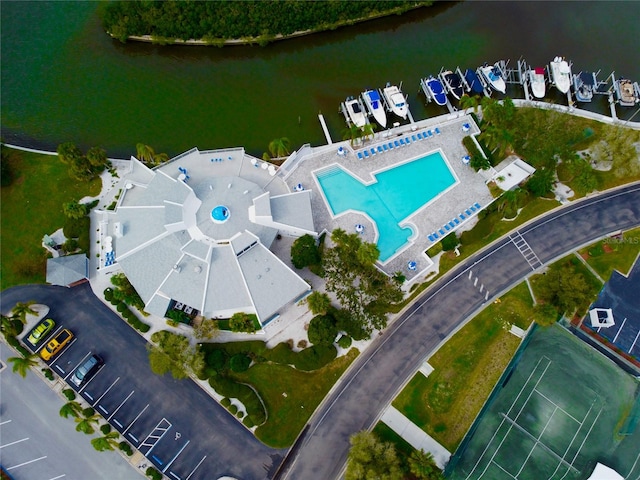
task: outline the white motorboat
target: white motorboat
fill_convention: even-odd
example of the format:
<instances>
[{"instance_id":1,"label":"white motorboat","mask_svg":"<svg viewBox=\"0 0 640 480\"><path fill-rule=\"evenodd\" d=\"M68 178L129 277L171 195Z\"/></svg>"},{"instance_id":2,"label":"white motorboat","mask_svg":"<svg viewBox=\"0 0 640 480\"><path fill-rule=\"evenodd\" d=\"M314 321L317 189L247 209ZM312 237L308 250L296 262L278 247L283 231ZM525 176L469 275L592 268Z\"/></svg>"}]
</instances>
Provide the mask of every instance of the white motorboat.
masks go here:
<instances>
[{"instance_id":1,"label":"white motorboat","mask_svg":"<svg viewBox=\"0 0 640 480\"><path fill-rule=\"evenodd\" d=\"M479 68L480 72L485 79L491 88L501 93L506 93L506 84L501 70L497 62L496 64L492 65L485 64L485 65Z\"/></svg>"},{"instance_id":2,"label":"white motorboat","mask_svg":"<svg viewBox=\"0 0 640 480\"><path fill-rule=\"evenodd\" d=\"M392 112L401 118L406 119L408 112L408 105L406 101L405 97L400 89L396 86L388 83L386 87L383 90L383 94L385 98L388 105Z\"/></svg>"},{"instance_id":3,"label":"white motorboat","mask_svg":"<svg viewBox=\"0 0 640 480\"><path fill-rule=\"evenodd\" d=\"M571 69L567 61L563 57L557 56L550 64L550 71L552 83L561 93L565 94L569 91L571 84Z\"/></svg>"},{"instance_id":4,"label":"white motorboat","mask_svg":"<svg viewBox=\"0 0 640 480\"><path fill-rule=\"evenodd\" d=\"M447 90L456 100L460 100L460 97L464 94L463 89L462 82L461 78L458 73L450 70L441 72L439 76L441 81Z\"/></svg>"},{"instance_id":5,"label":"white motorboat","mask_svg":"<svg viewBox=\"0 0 640 480\"><path fill-rule=\"evenodd\" d=\"M426 87L426 92L429 95L430 99L434 100L436 104L441 106L446 105L447 100L443 85L438 79L430 75L425 81L424 79L424 84Z\"/></svg>"},{"instance_id":6,"label":"white motorboat","mask_svg":"<svg viewBox=\"0 0 640 480\"><path fill-rule=\"evenodd\" d=\"M360 128L364 126L366 122L366 118L365 114L364 109L359 99L349 96L343 105L349 120L355 126Z\"/></svg>"},{"instance_id":7,"label":"white motorboat","mask_svg":"<svg viewBox=\"0 0 640 480\"><path fill-rule=\"evenodd\" d=\"M596 75L592 72L583 71L578 74L573 76L573 86L576 99L579 102L591 102L597 85Z\"/></svg>"},{"instance_id":8,"label":"white motorboat","mask_svg":"<svg viewBox=\"0 0 640 480\"><path fill-rule=\"evenodd\" d=\"M377 123L383 128L385 128L387 122L386 113L378 92L379 91L373 90L367 90L360 95L366 107L369 112L374 118Z\"/></svg>"},{"instance_id":9,"label":"white motorboat","mask_svg":"<svg viewBox=\"0 0 640 480\"><path fill-rule=\"evenodd\" d=\"M624 78L620 78L615 81L614 86L619 105L624 106L633 106L640 101L640 89L637 83L633 83L631 80Z\"/></svg>"},{"instance_id":10,"label":"white motorboat","mask_svg":"<svg viewBox=\"0 0 640 480\"><path fill-rule=\"evenodd\" d=\"M544 97L546 88L545 71L544 67L538 67L529 70L529 79L532 91L534 97L539 99Z\"/></svg>"}]
</instances>

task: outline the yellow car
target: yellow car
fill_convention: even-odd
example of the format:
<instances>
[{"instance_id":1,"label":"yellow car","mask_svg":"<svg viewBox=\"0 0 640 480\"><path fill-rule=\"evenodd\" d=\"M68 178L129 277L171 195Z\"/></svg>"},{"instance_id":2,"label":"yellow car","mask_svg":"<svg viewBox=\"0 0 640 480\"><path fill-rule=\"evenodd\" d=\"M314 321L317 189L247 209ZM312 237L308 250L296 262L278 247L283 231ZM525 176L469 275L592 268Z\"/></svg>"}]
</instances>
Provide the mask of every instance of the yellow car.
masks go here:
<instances>
[{"instance_id":1,"label":"yellow car","mask_svg":"<svg viewBox=\"0 0 640 480\"><path fill-rule=\"evenodd\" d=\"M47 343L45 347L41 350L40 355L44 361L48 361L52 358L64 348L73 338L73 334L67 329L62 329L56 336Z\"/></svg>"},{"instance_id":2,"label":"yellow car","mask_svg":"<svg viewBox=\"0 0 640 480\"><path fill-rule=\"evenodd\" d=\"M41 341L52 331L55 326L55 321L49 318L39 323L32 331L28 337L27 340L31 345L35 346Z\"/></svg>"}]
</instances>

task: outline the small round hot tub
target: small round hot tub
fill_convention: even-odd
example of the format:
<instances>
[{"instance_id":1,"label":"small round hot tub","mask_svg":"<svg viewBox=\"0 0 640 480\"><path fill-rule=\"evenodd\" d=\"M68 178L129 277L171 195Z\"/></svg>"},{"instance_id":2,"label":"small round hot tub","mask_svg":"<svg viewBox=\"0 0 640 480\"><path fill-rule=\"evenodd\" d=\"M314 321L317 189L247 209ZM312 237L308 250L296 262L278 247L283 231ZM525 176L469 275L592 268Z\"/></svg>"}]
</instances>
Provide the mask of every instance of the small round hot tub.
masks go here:
<instances>
[{"instance_id":1,"label":"small round hot tub","mask_svg":"<svg viewBox=\"0 0 640 480\"><path fill-rule=\"evenodd\" d=\"M212 220L216 223L224 223L229 219L230 215L230 210L226 206L222 205L217 205L211 212L211 216Z\"/></svg>"}]
</instances>

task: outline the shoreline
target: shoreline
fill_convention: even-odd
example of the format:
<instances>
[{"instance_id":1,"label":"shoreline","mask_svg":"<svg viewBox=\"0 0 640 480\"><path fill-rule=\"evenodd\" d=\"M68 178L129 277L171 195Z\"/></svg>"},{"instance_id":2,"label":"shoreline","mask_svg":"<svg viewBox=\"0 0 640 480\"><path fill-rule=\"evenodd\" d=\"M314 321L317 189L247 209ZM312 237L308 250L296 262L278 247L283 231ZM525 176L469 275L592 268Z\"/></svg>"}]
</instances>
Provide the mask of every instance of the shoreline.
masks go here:
<instances>
[{"instance_id":1,"label":"shoreline","mask_svg":"<svg viewBox=\"0 0 640 480\"><path fill-rule=\"evenodd\" d=\"M221 48L225 46L247 46L256 45L265 46L273 42L286 40L331 31L365 22L395 15L401 15L419 8L432 7L433 3L430 5L416 5L400 12L396 11L390 11L350 20L346 20L340 23L328 25L320 28L294 32L290 34L278 34L272 35L268 34L263 36L232 39L216 39L212 40L194 39L176 39L160 37L155 37L152 35L131 35L127 37L126 41L130 40L145 43L149 43L157 45L199 46L216 47ZM113 39L117 39L113 34L107 31L106 33Z\"/></svg>"}]
</instances>

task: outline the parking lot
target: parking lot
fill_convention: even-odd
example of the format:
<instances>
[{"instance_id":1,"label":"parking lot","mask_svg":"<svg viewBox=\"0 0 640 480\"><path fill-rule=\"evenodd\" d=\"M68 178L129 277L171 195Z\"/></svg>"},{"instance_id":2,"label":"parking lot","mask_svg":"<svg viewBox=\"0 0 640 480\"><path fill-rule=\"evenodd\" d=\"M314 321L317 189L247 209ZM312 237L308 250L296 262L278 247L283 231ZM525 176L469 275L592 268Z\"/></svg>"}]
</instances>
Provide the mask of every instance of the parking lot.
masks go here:
<instances>
[{"instance_id":1,"label":"parking lot","mask_svg":"<svg viewBox=\"0 0 640 480\"><path fill-rule=\"evenodd\" d=\"M49 317L57 322L52 332L32 350L38 352L61 329L66 328L74 334L72 341L48 362L50 368L111 424L123 437L146 456L148 461L170 478L185 480L209 479L227 475L246 480L270 477L282 458L284 451L271 449L263 445L230 414L191 380L176 381L168 375L160 377L152 373L149 366L145 340L109 309L95 298L87 284L69 289L47 286L16 287L34 292L13 301L35 300L50 307ZM69 379L77 367L94 352L104 358L104 364L92 378L78 388ZM6 291L2 302L8 304Z\"/></svg>"}]
</instances>

